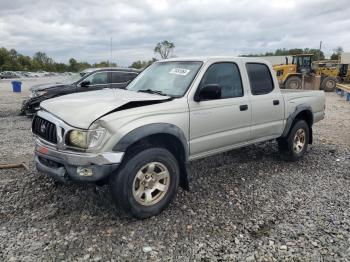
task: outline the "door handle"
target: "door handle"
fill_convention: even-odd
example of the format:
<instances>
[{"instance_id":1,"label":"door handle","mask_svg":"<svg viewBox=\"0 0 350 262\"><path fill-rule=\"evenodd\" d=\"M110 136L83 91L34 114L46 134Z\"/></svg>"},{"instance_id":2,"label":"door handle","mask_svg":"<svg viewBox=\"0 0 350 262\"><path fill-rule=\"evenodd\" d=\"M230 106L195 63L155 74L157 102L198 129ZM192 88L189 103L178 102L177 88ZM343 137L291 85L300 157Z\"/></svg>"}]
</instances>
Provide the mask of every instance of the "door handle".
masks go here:
<instances>
[{"instance_id":1,"label":"door handle","mask_svg":"<svg viewBox=\"0 0 350 262\"><path fill-rule=\"evenodd\" d=\"M273 100L273 105L279 105L279 100Z\"/></svg>"},{"instance_id":2,"label":"door handle","mask_svg":"<svg viewBox=\"0 0 350 262\"><path fill-rule=\"evenodd\" d=\"M241 105L239 106L240 110L241 111L246 111L248 109L248 105Z\"/></svg>"}]
</instances>

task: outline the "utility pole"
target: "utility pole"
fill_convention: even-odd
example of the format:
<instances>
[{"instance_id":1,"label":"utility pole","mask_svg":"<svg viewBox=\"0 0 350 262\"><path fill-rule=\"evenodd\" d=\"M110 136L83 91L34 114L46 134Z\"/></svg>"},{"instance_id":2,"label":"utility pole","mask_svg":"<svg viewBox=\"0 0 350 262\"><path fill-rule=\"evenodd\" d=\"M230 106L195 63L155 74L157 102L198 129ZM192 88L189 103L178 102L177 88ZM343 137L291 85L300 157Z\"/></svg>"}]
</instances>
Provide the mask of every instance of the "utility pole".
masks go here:
<instances>
[{"instance_id":1,"label":"utility pole","mask_svg":"<svg viewBox=\"0 0 350 262\"><path fill-rule=\"evenodd\" d=\"M322 45L322 41L320 41L320 43L318 55L318 60L320 60L321 52Z\"/></svg>"}]
</instances>

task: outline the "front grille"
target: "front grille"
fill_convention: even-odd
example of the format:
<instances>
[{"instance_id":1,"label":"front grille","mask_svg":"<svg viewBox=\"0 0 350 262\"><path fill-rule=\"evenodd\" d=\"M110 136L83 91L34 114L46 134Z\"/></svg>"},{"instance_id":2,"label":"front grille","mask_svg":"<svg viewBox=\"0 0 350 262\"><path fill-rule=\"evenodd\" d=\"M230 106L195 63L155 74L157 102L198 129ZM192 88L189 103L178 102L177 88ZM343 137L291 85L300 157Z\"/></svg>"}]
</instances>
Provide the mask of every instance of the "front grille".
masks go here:
<instances>
[{"instance_id":1,"label":"front grille","mask_svg":"<svg viewBox=\"0 0 350 262\"><path fill-rule=\"evenodd\" d=\"M56 128L55 124L52 123L38 116L35 116L32 123L32 130L35 135L37 135L45 140L46 140L52 143L57 143L57 137Z\"/></svg>"}]
</instances>

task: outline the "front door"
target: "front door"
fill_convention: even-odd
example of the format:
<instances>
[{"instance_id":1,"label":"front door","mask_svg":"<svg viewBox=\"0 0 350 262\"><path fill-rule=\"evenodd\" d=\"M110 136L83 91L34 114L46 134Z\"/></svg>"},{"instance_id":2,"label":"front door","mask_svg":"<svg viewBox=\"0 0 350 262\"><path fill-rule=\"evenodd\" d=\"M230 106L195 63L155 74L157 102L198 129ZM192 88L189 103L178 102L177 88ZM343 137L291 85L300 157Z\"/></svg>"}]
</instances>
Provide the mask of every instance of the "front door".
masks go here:
<instances>
[{"instance_id":1,"label":"front door","mask_svg":"<svg viewBox=\"0 0 350 262\"><path fill-rule=\"evenodd\" d=\"M98 90L105 88L109 88L110 87L109 80L109 72L103 71L99 72L96 72L92 74L87 77L78 85L78 89L77 90L78 92L82 92ZM85 85L83 84L84 82L85 84Z\"/></svg>"},{"instance_id":2,"label":"front door","mask_svg":"<svg viewBox=\"0 0 350 262\"><path fill-rule=\"evenodd\" d=\"M235 62L222 62L216 63L209 66L198 87L200 89L209 84L218 84L221 88L221 99L216 99L197 102L195 101L189 101L190 117L190 152L192 157L198 157L228 149L238 144L248 141L250 136L251 108L248 95L244 93L243 85L239 67Z\"/></svg>"}]
</instances>

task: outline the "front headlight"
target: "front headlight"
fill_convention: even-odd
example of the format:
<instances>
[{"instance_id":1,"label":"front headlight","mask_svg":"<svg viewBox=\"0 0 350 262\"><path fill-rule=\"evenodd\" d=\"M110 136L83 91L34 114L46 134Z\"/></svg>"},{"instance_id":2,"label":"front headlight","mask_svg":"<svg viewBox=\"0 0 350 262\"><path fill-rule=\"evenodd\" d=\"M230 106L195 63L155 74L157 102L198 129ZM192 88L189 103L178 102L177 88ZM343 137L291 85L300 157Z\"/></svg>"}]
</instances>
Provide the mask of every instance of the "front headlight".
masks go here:
<instances>
[{"instance_id":1,"label":"front headlight","mask_svg":"<svg viewBox=\"0 0 350 262\"><path fill-rule=\"evenodd\" d=\"M37 91L36 94L36 96L42 96L48 93L46 92L48 91Z\"/></svg>"},{"instance_id":2,"label":"front headlight","mask_svg":"<svg viewBox=\"0 0 350 262\"><path fill-rule=\"evenodd\" d=\"M46 92L48 91L43 91L45 90L41 91L32 91L32 93L30 95L31 98L36 97L42 96L48 93Z\"/></svg>"},{"instance_id":3,"label":"front headlight","mask_svg":"<svg viewBox=\"0 0 350 262\"><path fill-rule=\"evenodd\" d=\"M71 130L68 135L68 141L67 141L69 145L77 147L84 149L89 149L97 147L101 142L106 132L107 131L103 128L98 128L100 129L88 130L82 130L74 129L76 130Z\"/></svg>"}]
</instances>

